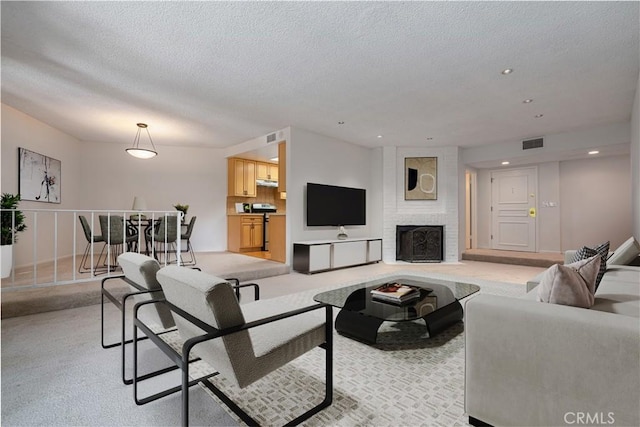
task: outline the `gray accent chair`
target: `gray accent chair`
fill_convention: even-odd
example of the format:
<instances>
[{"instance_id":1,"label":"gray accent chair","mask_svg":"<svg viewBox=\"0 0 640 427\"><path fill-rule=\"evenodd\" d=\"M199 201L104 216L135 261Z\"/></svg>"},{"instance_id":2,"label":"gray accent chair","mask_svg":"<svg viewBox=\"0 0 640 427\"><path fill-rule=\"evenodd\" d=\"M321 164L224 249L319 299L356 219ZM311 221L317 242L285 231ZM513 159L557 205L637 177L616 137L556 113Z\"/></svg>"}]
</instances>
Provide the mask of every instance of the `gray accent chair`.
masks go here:
<instances>
[{"instance_id":1,"label":"gray accent chair","mask_svg":"<svg viewBox=\"0 0 640 427\"><path fill-rule=\"evenodd\" d=\"M170 263L170 254L174 253L177 263L178 255L176 242L178 238L178 225L176 216L171 215L160 217L152 229L146 230L146 236L147 242L151 242L153 255L158 260L164 259L162 262L166 264Z\"/></svg>"},{"instance_id":2,"label":"gray accent chair","mask_svg":"<svg viewBox=\"0 0 640 427\"><path fill-rule=\"evenodd\" d=\"M117 259L120 254L129 250L137 243L138 238L137 233L126 227L124 217L120 215L99 215L99 221L101 230L101 234L107 246L107 253L105 262L105 266L110 270L114 270L117 266Z\"/></svg>"},{"instance_id":3,"label":"gray accent chair","mask_svg":"<svg viewBox=\"0 0 640 427\"><path fill-rule=\"evenodd\" d=\"M182 265L196 265L196 259L194 251L190 240L197 217L193 216L190 220L187 226L185 233L182 233L180 237L181 239L186 241L186 249L181 250L181 252L185 252L189 253L189 260L184 261L181 254Z\"/></svg>"},{"instance_id":4,"label":"gray accent chair","mask_svg":"<svg viewBox=\"0 0 640 427\"><path fill-rule=\"evenodd\" d=\"M156 280L156 274L160 268L158 261L148 256L132 252L127 252L118 256L117 262L123 270L123 275L111 276L103 279L101 283L101 341L103 349L121 346L122 374L122 379L125 384L132 384L132 379L126 377L125 354L125 344L129 344L133 340L127 340L125 333L126 325L127 303L131 300L131 307L136 303L157 299L164 299L161 284ZM120 342L105 344L104 304L105 297L121 311ZM153 327L156 332L161 334L175 330L175 324L172 314L166 306L157 305L153 310L145 310L145 322ZM124 293L116 289L111 289L105 285L111 280L122 280L128 284L130 292Z\"/></svg>"},{"instance_id":5,"label":"gray accent chair","mask_svg":"<svg viewBox=\"0 0 640 427\"><path fill-rule=\"evenodd\" d=\"M98 267L102 256L104 252L105 244L102 245L102 249L94 266L88 266L87 263L93 244L98 243L105 243L104 239L102 235L92 235L92 230L85 216L79 215L79 220L83 230L83 232L87 242L78 270L79 274L80 273L103 271L106 269Z\"/></svg>"},{"instance_id":6,"label":"gray accent chair","mask_svg":"<svg viewBox=\"0 0 640 427\"><path fill-rule=\"evenodd\" d=\"M326 387L324 400L288 423L294 426L332 404L332 344L333 320L331 307L325 304L316 304L283 312L281 302L270 300L256 301L240 305L237 299L232 285L224 279L180 266L166 266L157 273L157 278L164 290L166 301L139 303L134 310L134 397L137 404L144 404L178 391L182 391L182 425L188 425L189 415L189 386L200 382L210 390L248 425L257 425L256 421L227 396L223 391L206 379L219 373L243 388L318 346L326 350ZM182 386L161 392L140 400L137 394L137 340L138 328L160 347L182 370ZM166 304L173 313L179 333L184 342L181 353L176 351L153 332L140 317L140 311L148 304ZM192 353L198 356L218 371L190 381L189 372L189 360Z\"/></svg>"}]
</instances>

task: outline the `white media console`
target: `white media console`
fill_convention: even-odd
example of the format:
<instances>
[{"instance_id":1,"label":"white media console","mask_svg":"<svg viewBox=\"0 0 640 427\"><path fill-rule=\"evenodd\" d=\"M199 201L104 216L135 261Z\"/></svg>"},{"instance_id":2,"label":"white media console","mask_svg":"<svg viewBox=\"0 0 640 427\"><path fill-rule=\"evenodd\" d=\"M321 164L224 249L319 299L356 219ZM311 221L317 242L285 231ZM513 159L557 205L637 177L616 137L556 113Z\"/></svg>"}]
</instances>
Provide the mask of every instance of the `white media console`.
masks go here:
<instances>
[{"instance_id":1,"label":"white media console","mask_svg":"<svg viewBox=\"0 0 640 427\"><path fill-rule=\"evenodd\" d=\"M321 240L297 242L294 243L293 263L293 270L303 273L313 273L347 267L377 262L382 260L382 238L351 238L342 240Z\"/></svg>"}]
</instances>

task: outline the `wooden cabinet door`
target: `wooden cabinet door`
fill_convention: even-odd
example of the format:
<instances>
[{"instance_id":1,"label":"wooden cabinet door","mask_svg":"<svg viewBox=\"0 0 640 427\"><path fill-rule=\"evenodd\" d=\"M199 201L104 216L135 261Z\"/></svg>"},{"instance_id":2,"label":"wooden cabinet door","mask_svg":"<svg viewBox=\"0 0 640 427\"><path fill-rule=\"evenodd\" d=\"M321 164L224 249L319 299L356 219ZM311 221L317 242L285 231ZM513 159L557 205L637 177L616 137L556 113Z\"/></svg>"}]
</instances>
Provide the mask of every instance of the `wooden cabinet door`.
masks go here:
<instances>
[{"instance_id":1,"label":"wooden cabinet door","mask_svg":"<svg viewBox=\"0 0 640 427\"><path fill-rule=\"evenodd\" d=\"M245 161L244 188L244 195L250 197L255 197L257 193L256 188L256 163L252 161Z\"/></svg>"},{"instance_id":2,"label":"wooden cabinet door","mask_svg":"<svg viewBox=\"0 0 640 427\"><path fill-rule=\"evenodd\" d=\"M230 159L229 164L229 196L256 197L256 162L243 159Z\"/></svg>"},{"instance_id":3,"label":"wooden cabinet door","mask_svg":"<svg viewBox=\"0 0 640 427\"><path fill-rule=\"evenodd\" d=\"M253 247L262 247L263 245L263 224L261 220L259 221L254 221L253 225L252 244Z\"/></svg>"},{"instance_id":4,"label":"wooden cabinet door","mask_svg":"<svg viewBox=\"0 0 640 427\"><path fill-rule=\"evenodd\" d=\"M245 196L245 168L244 161L237 159L233 159L233 186L234 190L233 195L236 196Z\"/></svg>"},{"instance_id":5,"label":"wooden cabinet door","mask_svg":"<svg viewBox=\"0 0 640 427\"><path fill-rule=\"evenodd\" d=\"M249 222L243 222L241 225L241 231L240 248L248 248L252 247L253 223Z\"/></svg>"},{"instance_id":6,"label":"wooden cabinet door","mask_svg":"<svg viewBox=\"0 0 640 427\"><path fill-rule=\"evenodd\" d=\"M269 178L267 178L274 181L278 181L278 166L276 165L270 164L268 170L268 174Z\"/></svg>"},{"instance_id":7,"label":"wooden cabinet door","mask_svg":"<svg viewBox=\"0 0 640 427\"><path fill-rule=\"evenodd\" d=\"M257 162L256 165L256 178L263 180L269 180L278 181L278 166L273 164Z\"/></svg>"},{"instance_id":8,"label":"wooden cabinet door","mask_svg":"<svg viewBox=\"0 0 640 427\"><path fill-rule=\"evenodd\" d=\"M256 178L259 179L264 180L268 180L269 172L269 166L267 163L263 163L257 162L256 165Z\"/></svg>"}]
</instances>

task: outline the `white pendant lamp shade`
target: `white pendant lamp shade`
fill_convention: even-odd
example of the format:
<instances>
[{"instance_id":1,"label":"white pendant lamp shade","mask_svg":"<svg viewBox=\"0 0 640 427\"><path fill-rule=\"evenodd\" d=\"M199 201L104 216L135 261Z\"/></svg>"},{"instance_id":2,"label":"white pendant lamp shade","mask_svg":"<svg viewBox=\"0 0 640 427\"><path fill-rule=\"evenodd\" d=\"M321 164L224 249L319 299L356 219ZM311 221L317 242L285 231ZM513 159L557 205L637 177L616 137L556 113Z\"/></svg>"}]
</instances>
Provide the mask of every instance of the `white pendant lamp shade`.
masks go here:
<instances>
[{"instance_id":1,"label":"white pendant lamp shade","mask_svg":"<svg viewBox=\"0 0 640 427\"><path fill-rule=\"evenodd\" d=\"M157 152L154 144L151 137L148 129L148 125L143 123L137 123L138 129L136 136L134 139L133 146L125 150L126 152L134 157L142 159L149 159L156 156ZM149 141L153 149L141 148L140 145L140 136L142 129L146 130Z\"/></svg>"}]
</instances>

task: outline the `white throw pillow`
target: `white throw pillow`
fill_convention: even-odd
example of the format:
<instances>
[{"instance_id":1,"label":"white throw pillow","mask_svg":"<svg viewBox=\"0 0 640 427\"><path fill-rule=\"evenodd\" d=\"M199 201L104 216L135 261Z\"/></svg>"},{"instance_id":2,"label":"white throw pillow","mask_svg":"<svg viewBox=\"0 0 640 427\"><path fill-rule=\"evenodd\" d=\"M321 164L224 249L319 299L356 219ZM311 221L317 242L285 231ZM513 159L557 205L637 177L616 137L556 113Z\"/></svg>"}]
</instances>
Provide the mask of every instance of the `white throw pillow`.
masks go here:
<instances>
[{"instance_id":1,"label":"white throw pillow","mask_svg":"<svg viewBox=\"0 0 640 427\"><path fill-rule=\"evenodd\" d=\"M594 303L595 282L598 274L601 261L601 257L597 255L590 258L566 265L555 264L544 272L538 290L537 301L558 304L586 308L590 308Z\"/></svg>"},{"instance_id":2,"label":"white throw pillow","mask_svg":"<svg viewBox=\"0 0 640 427\"><path fill-rule=\"evenodd\" d=\"M628 265L640 255L640 245L636 239L632 236L615 250L611 256L606 262L610 265Z\"/></svg>"}]
</instances>

